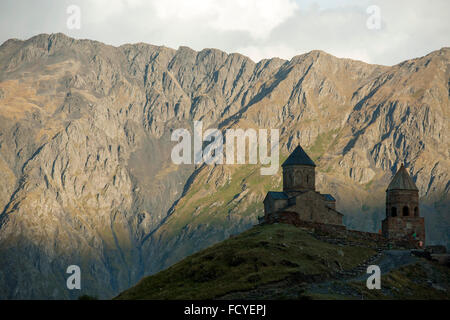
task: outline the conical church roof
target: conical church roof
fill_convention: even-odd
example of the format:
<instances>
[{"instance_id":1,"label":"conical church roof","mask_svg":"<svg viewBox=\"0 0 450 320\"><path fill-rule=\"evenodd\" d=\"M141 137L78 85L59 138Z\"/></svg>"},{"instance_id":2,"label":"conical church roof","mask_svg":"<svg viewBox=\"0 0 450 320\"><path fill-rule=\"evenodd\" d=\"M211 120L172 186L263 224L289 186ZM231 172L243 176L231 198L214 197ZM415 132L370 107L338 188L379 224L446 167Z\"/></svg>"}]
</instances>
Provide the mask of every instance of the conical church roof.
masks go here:
<instances>
[{"instance_id":1,"label":"conical church roof","mask_svg":"<svg viewBox=\"0 0 450 320\"><path fill-rule=\"evenodd\" d=\"M403 164L402 164L400 168L396 174L395 175L388 187L387 191L392 190L413 190L418 191L418 189L407 171Z\"/></svg>"},{"instance_id":2,"label":"conical church roof","mask_svg":"<svg viewBox=\"0 0 450 320\"><path fill-rule=\"evenodd\" d=\"M300 145L299 144L282 165L282 167L289 165L301 165L316 166L314 162L312 160L306 153Z\"/></svg>"}]
</instances>

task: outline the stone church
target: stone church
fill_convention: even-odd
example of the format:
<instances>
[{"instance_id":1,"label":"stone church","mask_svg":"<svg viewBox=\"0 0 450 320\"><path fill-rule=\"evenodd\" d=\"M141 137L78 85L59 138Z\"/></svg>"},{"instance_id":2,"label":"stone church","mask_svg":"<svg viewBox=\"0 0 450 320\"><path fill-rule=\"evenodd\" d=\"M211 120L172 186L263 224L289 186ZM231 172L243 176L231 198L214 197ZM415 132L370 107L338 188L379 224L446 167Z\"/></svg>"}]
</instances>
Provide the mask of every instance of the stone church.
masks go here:
<instances>
[{"instance_id":1,"label":"stone church","mask_svg":"<svg viewBox=\"0 0 450 320\"><path fill-rule=\"evenodd\" d=\"M335 225L342 225L343 215L336 210L336 200L331 194L322 194L315 190L315 164L306 153L300 145L294 150L282 165L283 183L283 192L268 192L264 200L264 209L265 213L261 222L270 223L283 221L291 223L299 220L308 222L312 222Z\"/></svg>"},{"instance_id":2,"label":"stone church","mask_svg":"<svg viewBox=\"0 0 450 320\"><path fill-rule=\"evenodd\" d=\"M283 192L269 191L264 200L264 216L260 219L260 223L269 223L282 222L297 225L305 222L319 223L343 230L347 230L343 225L343 214L337 211L335 198L329 194L322 194L315 190L315 164L301 147L297 147L282 165L283 183ZM390 240L405 240L425 244L425 229L424 218L419 215L419 191L405 167L402 165L390 183L386 191L386 217L382 222L382 234L371 234Z\"/></svg>"},{"instance_id":3,"label":"stone church","mask_svg":"<svg viewBox=\"0 0 450 320\"><path fill-rule=\"evenodd\" d=\"M420 217L419 206L419 191L403 164L393 178L386 191L386 217L382 222L382 233L385 238L392 239L413 238L416 240L425 242L425 229L424 218Z\"/></svg>"}]
</instances>

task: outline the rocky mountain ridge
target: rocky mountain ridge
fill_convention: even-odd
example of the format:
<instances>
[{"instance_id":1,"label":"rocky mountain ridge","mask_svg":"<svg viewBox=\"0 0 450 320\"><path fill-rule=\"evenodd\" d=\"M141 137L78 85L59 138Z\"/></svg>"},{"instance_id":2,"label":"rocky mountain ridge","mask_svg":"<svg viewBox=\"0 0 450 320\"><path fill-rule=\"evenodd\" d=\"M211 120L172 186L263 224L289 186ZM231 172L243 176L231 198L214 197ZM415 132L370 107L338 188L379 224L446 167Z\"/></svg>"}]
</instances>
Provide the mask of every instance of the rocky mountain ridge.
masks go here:
<instances>
[{"instance_id":1,"label":"rocky mountain ridge","mask_svg":"<svg viewBox=\"0 0 450 320\"><path fill-rule=\"evenodd\" d=\"M0 178L3 182L0 187L0 298L75 298L83 293L111 297L134 284L145 275L159 271L189 254L250 227L262 212L262 200L267 190L281 188L281 169L275 176L260 176L259 165L176 165L169 159L174 143L170 139L172 130L192 127L193 120L202 120L205 128L280 128L280 153L284 158L299 142L317 162L317 189L334 195L349 227L376 232L384 213L384 191L391 176L404 162L419 188L429 243L449 243L449 213L449 110L450 48L445 48L391 67L374 65L348 59L339 59L321 51L314 51L295 57L289 61L276 58L255 62L238 53L228 54L216 49L207 49L197 52L184 46L177 50L140 43L115 47L89 40L76 40L61 34L41 34L25 41L11 39L0 45ZM69 291L65 286L66 268L72 264L80 265L83 276L82 292Z\"/></svg>"}]
</instances>

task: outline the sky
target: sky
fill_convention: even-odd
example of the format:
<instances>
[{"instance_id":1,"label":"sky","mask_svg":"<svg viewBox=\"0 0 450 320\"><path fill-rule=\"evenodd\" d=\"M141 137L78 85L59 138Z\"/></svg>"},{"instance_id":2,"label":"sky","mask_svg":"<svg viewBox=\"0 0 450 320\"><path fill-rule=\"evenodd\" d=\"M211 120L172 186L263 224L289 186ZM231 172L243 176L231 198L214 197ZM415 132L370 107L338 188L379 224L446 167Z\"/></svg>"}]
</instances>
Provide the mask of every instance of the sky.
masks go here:
<instances>
[{"instance_id":1,"label":"sky","mask_svg":"<svg viewBox=\"0 0 450 320\"><path fill-rule=\"evenodd\" d=\"M114 45L142 42L174 48L185 45L199 51L205 48L216 48L229 53L238 52L248 56L256 62L264 58L278 57L285 59L314 50L323 50L338 57L354 59L376 64L393 65L408 59L422 56L450 45L450 0L322 0L104 0L0 0L0 44L11 38L26 39L41 33L62 33L78 39L91 39Z\"/></svg>"}]
</instances>

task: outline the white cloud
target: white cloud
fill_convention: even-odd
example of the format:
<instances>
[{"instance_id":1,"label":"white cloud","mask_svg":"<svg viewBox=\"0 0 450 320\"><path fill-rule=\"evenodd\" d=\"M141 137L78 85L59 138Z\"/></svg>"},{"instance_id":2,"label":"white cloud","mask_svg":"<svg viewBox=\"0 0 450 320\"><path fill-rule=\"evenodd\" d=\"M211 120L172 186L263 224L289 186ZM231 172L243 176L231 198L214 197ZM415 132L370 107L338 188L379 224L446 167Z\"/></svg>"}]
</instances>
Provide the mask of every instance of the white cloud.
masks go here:
<instances>
[{"instance_id":1,"label":"white cloud","mask_svg":"<svg viewBox=\"0 0 450 320\"><path fill-rule=\"evenodd\" d=\"M127 10L137 8L141 8L146 6L146 2L143 0L89 0L83 4L83 11L89 15L91 15L93 20L97 22L103 22L108 19L114 16L119 16L126 12Z\"/></svg>"},{"instance_id":2,"label":"white cloud","mask_svg":"<svg viewBox=\"0 0 450 320\"><path fill-rule=\"evenodd\" d=\"M125 43L144 42L176 48L183 44L197 50L214 47L229 52L238 52L248 55L255 61L276 56L286 59L318 48L336 56L362 60L367 62L390 65L425 54L449 45L450 23L448 16L450 1L446 0L423 1L418 0L249 0L41 0L1 0L0 5L0 43L12 37L27 38L42 32L62 32L77 38L88 38L116 45ZM82 29L69 31L66 26L66 7L71 4L79 5L81 9ZM374 4L380 7L381 21L381 30L368 30L367 25L368 14L365 9Z\"/></svg>"},{"instance_id":3,"label":"white cloud","mask_svg":"<svg viewBox=\"0 0 450 320\"><path fill-rule=\"evenodd\" d=\"M203 21L207 20L208 25L214 29L221 31L241 31L248 32L253 38L266 38L270 35L271 30L293 15L294 11L298 8L297 4L292 0L281 0L277 1L269 0L229 0L225 1L221 0L193 0L189 1L181 0L166 0L164 1L154 1L153 5L156 9L157 16L164 21L168 22L180 20L194 22L198 19Z\"/></svg>"}]
</instances>

